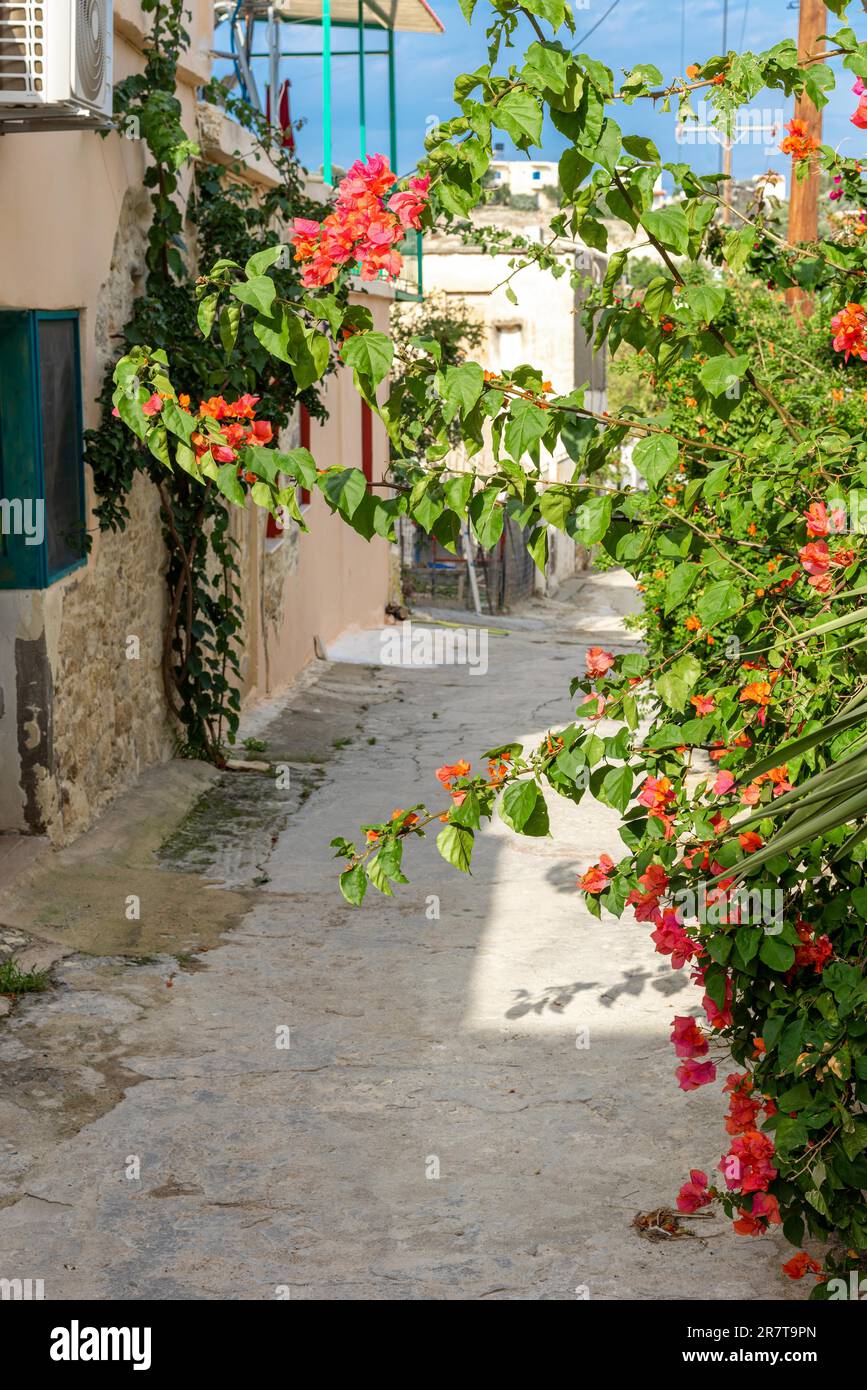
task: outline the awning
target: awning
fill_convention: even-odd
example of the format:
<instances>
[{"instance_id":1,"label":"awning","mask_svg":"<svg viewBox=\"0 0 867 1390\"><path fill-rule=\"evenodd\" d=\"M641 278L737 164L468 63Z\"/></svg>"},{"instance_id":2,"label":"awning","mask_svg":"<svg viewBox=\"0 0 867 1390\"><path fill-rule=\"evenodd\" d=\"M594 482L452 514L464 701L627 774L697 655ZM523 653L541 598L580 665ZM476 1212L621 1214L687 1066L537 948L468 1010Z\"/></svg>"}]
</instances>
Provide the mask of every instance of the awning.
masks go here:
<instances>
[{"instance_id":1,"label":"awning","mask_svg":"<svg viewBox=\"0 0 867 1390\"><path fill-rule=\"evenodd\" d=\"M364 14L367 21L373 23L379 22L384 28L402 32L425 33L438 33L444 31L444 25L426 0L364 0ZM278 0L273 9L290 20L321 21L323 13L323 0ZM332 0L329 7L332 22L354 24L358 22L358 0Z\"/></svg>"}]
</instances>

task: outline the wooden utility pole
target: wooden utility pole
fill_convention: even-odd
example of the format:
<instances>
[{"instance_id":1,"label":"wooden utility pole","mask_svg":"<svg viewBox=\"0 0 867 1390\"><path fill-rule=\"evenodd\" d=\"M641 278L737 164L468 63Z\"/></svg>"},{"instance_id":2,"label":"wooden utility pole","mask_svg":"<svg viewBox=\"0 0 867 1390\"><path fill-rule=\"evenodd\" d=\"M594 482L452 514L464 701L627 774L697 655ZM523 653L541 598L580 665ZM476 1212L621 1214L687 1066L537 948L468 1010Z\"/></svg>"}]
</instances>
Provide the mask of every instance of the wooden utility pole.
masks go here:
<instances>
[{"instance_id":1,"label":"wooden utility pole","mask_svg":"<svg viewBox=\"0 0 867 1390\"><path fill-rule=\"evenodd\" d=\"M820 172L815 160L811 160L809 175L801 181L795 177L796 164L793 160L790 188L788 239L791 244L815 240L818 236L818 213L820 182ZM799 60L823 50L825 46L818 41L827 28L827 12L824 0L800 0L798 51ZM805 122L808 134L822 140L822 114L805 94L796 100L795 118Z\"/></svg>"}]
</instances>

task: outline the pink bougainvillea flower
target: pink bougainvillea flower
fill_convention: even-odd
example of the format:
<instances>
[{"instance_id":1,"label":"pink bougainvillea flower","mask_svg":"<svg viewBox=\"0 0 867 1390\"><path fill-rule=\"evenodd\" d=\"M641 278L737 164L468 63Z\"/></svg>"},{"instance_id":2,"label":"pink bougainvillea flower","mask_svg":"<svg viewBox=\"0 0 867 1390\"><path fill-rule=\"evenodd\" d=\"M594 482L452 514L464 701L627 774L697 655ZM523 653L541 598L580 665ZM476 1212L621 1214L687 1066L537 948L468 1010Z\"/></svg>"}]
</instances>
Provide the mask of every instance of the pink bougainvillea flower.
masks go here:
<instances>
[{"instance_id":1,"label":"pink bougainvillea flower","mask_svg":"<svg viewBox=\"0 0 867 1390\"><path fill-rule=\"evenodd\" d=\"M709 1046L707 1039L701 1030L695 1018L690 1016L674 1016L671 1040L675 1047L676 1055L681 1058L692 1058L703 1056L708 1052Z\"/></svg>"},{"instance_id":2,"label":"pink bougainvillea flower","mask_svg":"<svg viewBox=\"0 0 867 1390\"><path fill-rule=\"evenodd\" d=\"M703 1170L690 1170L690 1180L684 1183L680 1189L676 1201L676 1205L679 1211L686 1214L692 1214L711 1203L712 1198L708 1191L708 1176Z\"/></svg>"},{"instance_id":3,"label":"pink bougainvillea flower","mask_svg":"<svg viewBox=\"0 0 867 1390\"><path fill-rule=\"evenodd\" d=\"M142 412L148 416L152 416L162 411L164 402L160 395L154 392L142 406Z\"/></svg>"},{"instance_id":4,"label":"pink bougainvillea flower","mask_svg":"<svg viewBox=\"0 0 867 1390\"><path fill-rule=\"evenodd\" d=\"M600 647L590 647L586 653L585 660L587 676L595 678L603 676L615 665L615 657L610 653L605 651Z\"/></svg>"},{"instance_id":5,"label":"pink bougainvillea flower","mask_svg":"<svg viewBox=\"0 0 867 1390\"><path fill-rule=\"evenodd\" d=\"M679 1086L681 1090L688 1092L714 1082L716 1078L716 1066L712 1061L700 1062L690 1059L683 1061L676 1071Z\"/></svg>"},{"instance_id":6,"label":"pink bougainvillea flower","mask_svg":"<svg viewBox=\"0 0 867 1390\"><path fill-rule=\"evenodd\" d=\"M731 979L726 977L723 1005L721 1009L707 992L703 995L702 1002L708 1021L713 1029L719 1029L733 1025L733 1018L731 1012L731 1007L733 996ZM721 892L725 891L721 888Z\"/></svg>"},{"instance_id":7,"label":"pink bougainvillea flower","mask_svg":"<svg viewBox=\"0 0 867 1390\"><path fill-rule=\"evenodd\" d=\"M726 795L735 787L736 783L735 779L731 772L727 770L721 770L717 775L712 790L716 795Z\"/></svg>"},{"instance_id":8,"label":"pink bougainvillea flower","mask_svg":"<svg viewBox=\"0 0 867 1390\"><path fill-rule=\"evenodd\" d=\"M420 177L410 179L407 189L395 193L389 200L388 207L398 218L402 227L406 229L412 228L418 230L421 226L421 218L427 202L430 183L430 174Z\"/></svg>"},{"instance_id":9,"label":"pink bougainvillea flower","mask_svg":"<svg viewBox=\"0 0 867 1390\"><path fill-rule=\"evenodd\" d=\"M689 961L700 954L701 948L688 934L678 919L676 912L669 909L663 915L662 921L651 935L658 953L671 956L671 964L674 969L680 969Z\"/></svg>"}]
</instances>

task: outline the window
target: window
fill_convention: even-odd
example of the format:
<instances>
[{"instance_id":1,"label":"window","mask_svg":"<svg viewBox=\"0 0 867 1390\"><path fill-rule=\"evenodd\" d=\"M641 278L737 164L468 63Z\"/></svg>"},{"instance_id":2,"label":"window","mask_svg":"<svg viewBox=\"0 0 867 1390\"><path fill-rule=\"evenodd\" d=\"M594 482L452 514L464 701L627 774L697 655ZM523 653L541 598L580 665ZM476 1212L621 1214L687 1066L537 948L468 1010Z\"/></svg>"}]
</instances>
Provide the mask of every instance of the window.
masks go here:
<instances>
[{"instance_id":1,"label":"window","mask_svg":"<svg viewBox=\"0 0 867 1390\"><path fill-rule=\"evenodd\" d=\"M510 371L521 365L523 358L523 333L521 324L499 325L496 329L495 351L496 355L496 363L501 371Z\"/></svg>"},{"instance_id":2,"label":"window","mask_svg":"<svg viewBox=\"0 0 867 1390\"><path fill-rule=\"evenodd\" d=\"M78 313L73 311L0 310L0 589L43 588L86 561L86 541Z\"/></svg>"},{"instance_id":3,"label":"window","mask_svg":"<svg viewBox=\"0 0 867 1390\"><path fill-rule=\"evenodd\" d=\"M532 170L532 181L541 181L542 174L540 170Z\"/></svg>"}]
</instances>

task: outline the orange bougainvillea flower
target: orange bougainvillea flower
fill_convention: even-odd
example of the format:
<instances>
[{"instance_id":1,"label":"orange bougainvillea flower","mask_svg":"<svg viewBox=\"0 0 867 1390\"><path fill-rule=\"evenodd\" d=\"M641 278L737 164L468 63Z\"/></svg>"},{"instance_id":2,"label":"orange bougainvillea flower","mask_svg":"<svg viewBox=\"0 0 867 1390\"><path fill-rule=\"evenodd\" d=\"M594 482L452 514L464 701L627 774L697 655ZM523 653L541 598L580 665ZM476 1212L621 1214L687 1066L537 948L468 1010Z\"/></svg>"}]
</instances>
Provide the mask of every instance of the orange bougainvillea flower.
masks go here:
<instances>
[{"instance_id":1,"label":"orange bougainvillea flower","mask_svg":"<svg viewBox=\"0 0 867 1390\"><path fill-rule=\"evenodd\" d=\"M700 630L701 626L701 622L696 615L691 615L686 619L685 626L688 631L696 632Z\"/></svg>"},{"instance_id":2,"label":"orange bougainvillea flower","mask_svg":"<svg viewBox=\"0 0 867 1390\"><path fill-rule=\"evenodd\" d=\"M817 1273L821 1272L821 1265L809 1256L807 1252L801 1250L787 1262L782 1265L783 1272L792 1280L801 1280L807 1272Z\"/></svg>"},{"instance_id":3,"label":"orange bougainvillea flower","mask_svg":"<svg viewBox=\"0 0 867 1390\"><path fill-rule=\"evenodd\" d=\"M437 778L444 786L448 786L451 781L468 775L471 769L471 765L465 760L461 759L455 765L444 765L436 770L435 774Z\"/></svg>"},{"instance_id":4,"label":"orange bougainvillea flower","mask_svg":"<svg viewBox=\"0 0 867 1390\"><path fill-rule=\"evenodd\" d=\"M769 683L764 681L749 683L741 692L739 698L741 703L754 703L763 707L767 706L771 697L771 687Z\"/></svg>"},{"instance_id":5,"label":"orange bougainvillea flower","mask_svg":"<svg viewBox=\"0 0 867 1390\"><path fill-rule=\"evenodd\" d=\"M846 361L853 355L867 361L867 308L856 302L849 302L831 321L831 328L834 334L833 345L835 351L843 353Z\"/></svg>"},{"instance_id":6,"label":"orange bougainvillea flower","mask_svg":"<svg viewBox=\"0 0 867 1390\"><path fill-rule=\"evenodd\" d=\"M594 895L602 892L608 886L609 878L615 867L613 860L606 854L602 854L598 864L594 865L578 879L578 887L585 893Z\"/></svg>"},{"instance_id":7,"label":"orange bougainvillea flower","mask_svg":"<svg viewBox=\"0 0 867 1390\"><path fill-rule=\"evenodd\" d=\"M694 706L697 716L702 717L711 713L715 708L715 701L713 696L691 696L690 703Z\"/></svg>"},{"instance_id":8,"label":"orange bougainvillea flower","mask_svg":"<svg viewBox=\"0 0 867 1390\"><path fill-rule=\"evenodd\" d=\"M796 162L809 157L820 147L820 140L809 134L807 123L802 119L795 118L787 124L785 128L789 133L782 141L779 147L782 153L791 155Z\"/></svg>"},{"instance_id":9,"label":"orange bougainvillea flower","mask_svg":"<svg viewBox=\"0 0 867 1390\"><path fill-rule=\"evenodd\" d=\"M746 853L753 853L762 847L764 842L759 834L753 831L746 831L739 835L739 843Z\"/></svg>"},{"instance_id":10,"label":"orange bougainvillea flower","mask_svg":"<svg viewBox=\"0 0 867 1390\"><path fill-rule=\"evenodd\" d=\"M700 71L700 66L697 64L689 64L686 69L686 77L693 81L698 75Z\"/></svg>"},{"instance_id":11,"label":"orange bougainvillea flower","mask_svg":"<svg viewBox=\"0 0 867 1390\"><path fill-rule=\"evenodd\" d=\"M614 666L615 662L614 656L600 647L592 647L587 650L585 657L586 674L591 677L602 677Z\"/></svg>"}]
</instances>

